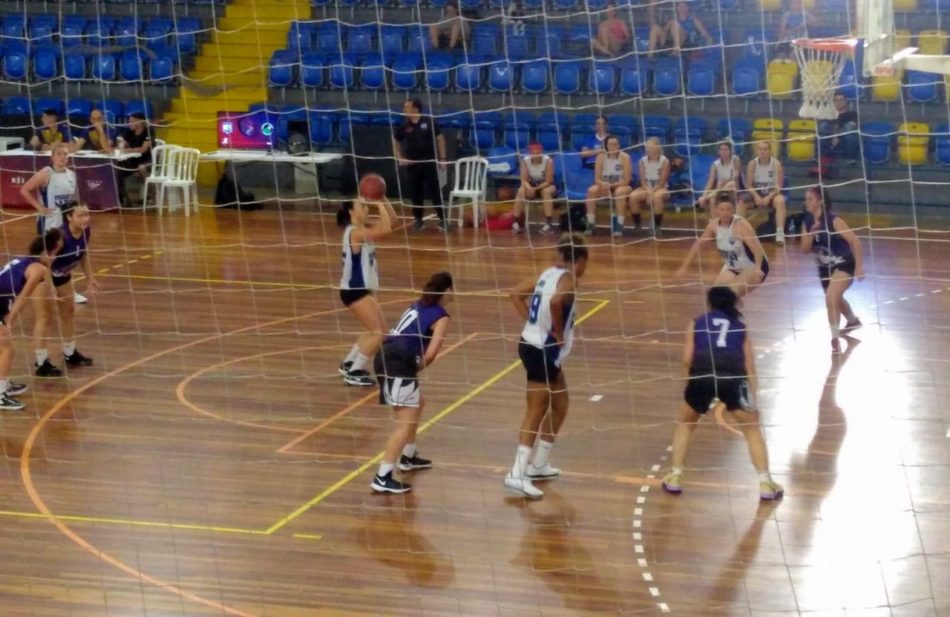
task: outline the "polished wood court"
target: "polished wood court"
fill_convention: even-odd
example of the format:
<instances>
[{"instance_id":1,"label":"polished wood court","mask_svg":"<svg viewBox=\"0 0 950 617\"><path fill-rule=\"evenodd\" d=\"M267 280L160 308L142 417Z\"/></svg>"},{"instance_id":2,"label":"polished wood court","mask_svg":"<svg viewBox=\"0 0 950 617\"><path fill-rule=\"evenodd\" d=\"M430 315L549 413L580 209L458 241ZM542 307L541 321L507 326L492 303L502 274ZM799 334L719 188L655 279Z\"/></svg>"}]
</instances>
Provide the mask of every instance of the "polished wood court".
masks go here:
<instances>
[{"instance_id":1,"label":"polished wood court","mask_svg":"<svg viewBox=\"0 0 950 617\"><path fill-rule=\"evenodd\" d=\"M447 354L424 375L427 424L418 445L436 467L414 474L415 491L405 496L374 496L368 485L392 421L371 390L344 387L335 371L358 329L332 289L339 276L339 233L330 216L272 208L253 213L205 209L196 217L96 213L93 223L94 263L105 289L78 312L79 348L97 362L56 381L31 378L31 341L18 335L15 372L31 384L26 412L0 414L3 441L0 614L33 616L234 615L723 615L950 616L950 266L947 235L864 230L868 277L848 294L865 323L841 358L831 357L821 292L811 258L768 244L773 273L744 303L761 371L760 401L774 475L787 489L783 502L762 506L743 441L708 418L695 433L684 494L673 498L659 489L682 387L680 361L682 330L702 305L702 287L719 269L713 250L685 281L671 277L689 242L670 234L662 241L598 236L582 287L580 339L566 369L573 405L552 460L566 472L533 504L505 493L501 478L512 461L523 405L524 378L515 351L521 325L504 292L519 279L551 263L553 239L472 230L414 235L399 230L379 251L384 309L391 322L434 270L447 269L455 275L457 293ZM0 228L9 253L26 247L33 219L8 213Z\"/></svg>"}]
</instances>

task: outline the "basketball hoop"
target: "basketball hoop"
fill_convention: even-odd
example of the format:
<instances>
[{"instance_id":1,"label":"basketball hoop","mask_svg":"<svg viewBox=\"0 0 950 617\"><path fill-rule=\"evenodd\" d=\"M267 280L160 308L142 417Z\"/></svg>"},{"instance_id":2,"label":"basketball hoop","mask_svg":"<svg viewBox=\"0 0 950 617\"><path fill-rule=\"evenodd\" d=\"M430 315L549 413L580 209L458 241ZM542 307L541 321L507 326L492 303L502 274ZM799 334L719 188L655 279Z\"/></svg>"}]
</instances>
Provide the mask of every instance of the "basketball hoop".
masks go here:
<instances>
[{"instance_id":1,"label":"basketball hoop","mask_svg":"<svg viewBox=\"0 0 950 617\"><path fill-rule=\"evenodd\" d=\"M792 41L800 70L803 95L803 103L799 113L800 117L821 120L830 120L837 119L838 113L833 104L834 95L847 58L852 56L858 41L853 38L826 38L822 39L797 39Z\"/></svg>"}]
</instances>

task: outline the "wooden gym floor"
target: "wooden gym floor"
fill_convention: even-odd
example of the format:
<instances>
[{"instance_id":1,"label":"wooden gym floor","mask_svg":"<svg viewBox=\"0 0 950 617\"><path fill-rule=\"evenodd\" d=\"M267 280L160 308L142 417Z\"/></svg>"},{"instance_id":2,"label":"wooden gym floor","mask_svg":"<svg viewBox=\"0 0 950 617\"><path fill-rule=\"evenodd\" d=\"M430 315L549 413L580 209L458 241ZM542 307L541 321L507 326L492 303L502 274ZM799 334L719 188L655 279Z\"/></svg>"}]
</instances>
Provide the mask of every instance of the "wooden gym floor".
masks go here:
<instances>
[{"instance_id":1,"label":"wooden gym floor","mask_svg":"<svg viewBox=\"0 0 950 617\"><path fill-rule=\"evenodd\" d=\"M368 485L392 421L371 390L344 387L335 371L357 328L337 300L340 235L329 216L271 210L252 213L205 210L197 217L105 213L93 216L94 261L104 292L78 311L79 348L97 362L56 381L30 378L31 341L18 334L15 372L31 384L25 412L0 414L3 452L0 599L3 615L57 616L212 615L729 615L907 616L950 615L950 410L950 268L945 234L863 232L869 277L848 294L865 324L840 360L830 356L821 291L810 257L769 244L772 276L745 304L761 372L760 402L775 476L788 490L783 502L759 505L755 477L741 440L709 418L695 433L684 495L669 497L659 488L680 396L681 330L702 305L698 267L686 281L671 278L689 240L597 239L582 287L580 340L566 367L573 405L552 460L566 471L540 502L526 503L501 488L523 410L524 379L514 345L522 326L503 291L552 262L551 238L513 238L507 232L397 233L380 249L381 299L390 323L434 270L449 269L458 291L447 355L425 374L426 424L418 445L436 467L414 475L415 491L403 497L373 495ZM8 215L0 227L8 252L18 253L31 237L32 217ZM702 260L707 283L719 268L712 250Z\"/></svg>"}]
</instances>

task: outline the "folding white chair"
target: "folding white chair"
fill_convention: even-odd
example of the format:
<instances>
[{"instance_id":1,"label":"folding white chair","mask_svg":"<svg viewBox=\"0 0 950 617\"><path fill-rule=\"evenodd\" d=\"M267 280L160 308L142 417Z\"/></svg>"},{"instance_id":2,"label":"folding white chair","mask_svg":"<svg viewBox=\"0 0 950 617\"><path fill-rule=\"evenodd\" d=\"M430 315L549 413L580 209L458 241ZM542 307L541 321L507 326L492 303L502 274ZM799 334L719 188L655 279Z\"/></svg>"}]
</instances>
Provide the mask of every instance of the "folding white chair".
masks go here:
<instances>
[{"instance_id":1,"label":"folding white chair","mask_svg":"<svg viewBox=\"0 0 950 617\"><path fill-rule=\"evenodd\" d=\"M197 171L200 155L200 151L193 148L177 148L169 154L168 162L170 178L163 183L159 185L159 213L161 214L166 189L182 189L182 203L183 201L186 216L189 216L192 207L198 212Z\"/></svg>"},{"instance_id":2,"label":"folding white chair","mask_svg":"<svg viewBox=\"0 0 950 617\"><path fill-rule=\"evenodd\" d=\"M150 174L146 179L142 190L143 202L143 210L147 207L149 190L150 185L156 185L156 194L157 206L160 210L164 204L160 201L161 192L160 187L171 178L168 164L171 152L176 149L180 149L180 146L170 145L162 145L151 148L152 160Z\"/></svg>"},{"instance_id":3,"label":"folding white chair","mask_svg":"<svg viewBox=\"0 0 950 617\"><path fill-rule=\"evenodd\" d=\"M455 206L455 199L469 199L473 208L473 224L477 229L480 219L480 206L484 204L486 197L487 174L489 161L482 157L467 157L456 160L455 167L454 189L450 192L447 217L451 222L452 210ZM465 204L459 203L458 224L462 227Z\"/></svg>"}]
</instances>

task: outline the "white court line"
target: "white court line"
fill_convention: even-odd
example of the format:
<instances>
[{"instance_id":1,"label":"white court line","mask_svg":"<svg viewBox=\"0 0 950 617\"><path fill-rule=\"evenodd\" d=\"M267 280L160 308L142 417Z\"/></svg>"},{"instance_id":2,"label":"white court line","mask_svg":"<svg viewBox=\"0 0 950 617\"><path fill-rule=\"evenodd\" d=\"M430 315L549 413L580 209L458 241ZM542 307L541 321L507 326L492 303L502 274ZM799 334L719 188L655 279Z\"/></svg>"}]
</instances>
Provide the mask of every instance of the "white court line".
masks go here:
<instances>
[{"instance_id":1,"label":"white court line","mask_svg":"<svg viewBox=\"0 0 950 617\"><path fill-rule=\"evenodd\" d=\"M634 543L634 551L638 556L645 554L642 529L643 524L642 518L647 497L650 492L650 485L645 484L640 487L639 495L635 496L636 505L633 510L633 516L632 525L634 529L632 536ZM647 559L643 557L637 557L638 566L642 569L641 576L646 583L655 583L654 573L649 570L649 565ZM669 457L665 453L661 458L661 463L652 465L650 474L646 476L646 480L654 480L663 463ZM661 595L658 586L652 585L647 588L652 597L660 599ZM657 602L656 606L664 613L672 612L666 602ZM672 452L672 446L667 446L666 453Z\"/></svg>"}]
</instances>

